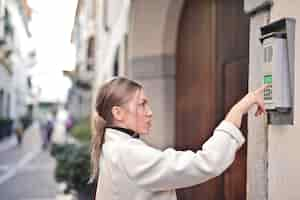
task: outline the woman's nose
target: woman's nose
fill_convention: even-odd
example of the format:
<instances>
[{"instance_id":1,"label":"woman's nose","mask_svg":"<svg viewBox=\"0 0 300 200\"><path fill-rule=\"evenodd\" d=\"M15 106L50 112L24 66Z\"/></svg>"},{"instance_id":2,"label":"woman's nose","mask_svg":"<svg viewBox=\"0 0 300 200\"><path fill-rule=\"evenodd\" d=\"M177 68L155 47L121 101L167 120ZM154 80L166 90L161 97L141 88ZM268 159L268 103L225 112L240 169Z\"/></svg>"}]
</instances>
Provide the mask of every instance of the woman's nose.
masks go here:
<instances>
[{"instance_id":1,"label":"woman's nose","mask_svg":"<svg viewBox=\"0 0 300 200\"><path fill-rule=\"evenodd\" d=\"M153 114L151 109L149 105L147 111L147 116L152 117Z\"/></svg>"}]
</instances>

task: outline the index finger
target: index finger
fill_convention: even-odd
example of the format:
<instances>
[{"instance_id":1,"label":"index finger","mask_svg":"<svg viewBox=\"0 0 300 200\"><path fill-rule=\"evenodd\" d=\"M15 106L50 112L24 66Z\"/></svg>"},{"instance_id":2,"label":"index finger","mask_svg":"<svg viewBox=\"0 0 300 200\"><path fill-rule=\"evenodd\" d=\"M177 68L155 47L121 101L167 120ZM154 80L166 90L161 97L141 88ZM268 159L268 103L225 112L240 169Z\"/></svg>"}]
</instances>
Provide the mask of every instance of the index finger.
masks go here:
<instances>
[{"instance_id":1,"label":"index finger","mask_svg":"<svg viewBox=\"0 0 300 200\"><path fill-rule=\"evenodd\" d=\"M266 88L268 88L272 86L271 84L265 84L254 91L256 92L254 93L259 93L263 92Z\"/></svg>"}]
</instances>

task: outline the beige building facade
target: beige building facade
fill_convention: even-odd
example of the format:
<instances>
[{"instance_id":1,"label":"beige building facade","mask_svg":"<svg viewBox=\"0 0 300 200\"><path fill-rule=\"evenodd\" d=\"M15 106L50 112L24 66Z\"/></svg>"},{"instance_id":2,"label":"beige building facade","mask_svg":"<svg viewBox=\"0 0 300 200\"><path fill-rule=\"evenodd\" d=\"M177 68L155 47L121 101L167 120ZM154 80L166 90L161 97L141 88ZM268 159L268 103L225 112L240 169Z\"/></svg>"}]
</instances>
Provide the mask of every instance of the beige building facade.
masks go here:
<instances>
[{"instance_id":1,"label":"beige building facade","mask_svg":"<svg viewBox=\"0 0 300 200\"><path fill-rule=\"evenodd\" d=\"M299 95L297 87L299 84L298 76L299 72L298 66L300 62L299 56L300 44L300 38L299 25L300 15L298 10L300 2L295 0L289 1L276 0L272 1L249 1L245 0L245 11L251 11L250 40L250 61L249 68L250 70L249 85L252 90L260 84L261 70L259 66L262 66L262 48L259 39L260 35L259 28L262 26L283 18L293 18L296 20L295 37L294 43L295 47L294 51L295 57L293 61L295 66L294 73L294 101L293 105L294 113L293 125L267 125L263 119L255 119L250 115L248 124L249 128L248 155L248 199L288 199L295 200L300 198L300 193L298 189L298 181L300 177L298 170L300 166L300 160L296 153L299 149L298 141L300 138L299 133Z\"/></svg>"}]
</instances>

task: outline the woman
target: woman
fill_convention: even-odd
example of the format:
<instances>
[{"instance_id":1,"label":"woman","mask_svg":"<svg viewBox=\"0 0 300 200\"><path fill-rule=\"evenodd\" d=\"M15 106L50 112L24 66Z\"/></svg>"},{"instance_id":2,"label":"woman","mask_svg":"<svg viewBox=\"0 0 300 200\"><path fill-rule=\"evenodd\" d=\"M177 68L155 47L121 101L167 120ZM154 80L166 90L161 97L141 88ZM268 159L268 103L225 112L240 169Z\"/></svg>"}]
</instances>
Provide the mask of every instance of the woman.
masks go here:
<instances>
[{"instance_id":1,"label":"woman","mask_svg":"<svg viewBox=\"0 0 300 200\"><path fill-rule=\"evenodd\" d=\"M187 187L199 184L221 174L233 161L237 150L241 147L245 140L239 129L241 124L242 117L254 104L258 105L257 116L265 112L264 106L262 98L262 93L267 86L262 87L253 92L249 93L236 104L232 108L225 118L215 129L212 137L207 140L203 146L203 149L196 152L188 151L177 151L171 148L161 151L153 148L138 139L139 135L148 134L152 124L152 112L150 108L142 86L135 82L124 78L116 78L105 84L99 91L96 101L96 114L94 122L95 132L93 135L91 146L91 156L92 172L90 181L95 180L98 176L98 181L96 195L96 199L117 200L176 200L176 196L175 189Z\"/></svg>"}]
</instances>

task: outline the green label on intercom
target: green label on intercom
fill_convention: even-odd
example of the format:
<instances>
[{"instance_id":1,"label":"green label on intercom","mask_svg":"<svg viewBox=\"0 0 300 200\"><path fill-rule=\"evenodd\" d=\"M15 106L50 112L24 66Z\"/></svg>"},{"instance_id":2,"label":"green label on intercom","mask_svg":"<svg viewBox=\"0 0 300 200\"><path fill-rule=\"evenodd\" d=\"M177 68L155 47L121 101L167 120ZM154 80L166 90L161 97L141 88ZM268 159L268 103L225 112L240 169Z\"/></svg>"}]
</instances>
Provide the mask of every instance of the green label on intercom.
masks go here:
<instances>
[{"instance_id":1,"label":"green label on intercom","mask_svg":"<svg viewBox=\"0 0 300 200\"><path fill-rule=\"evenodd\" d=\"M272 75L265 75L264 78L264 84L270 84L271 86L271 87L265 89L264 92L264 100L272 100L272 79Z\"/></svg>"},{"instance_id":2,"label":"green label on intercom","mask_svg":"<svg viewBox=\"0 0 300 200\"><path fill-rule=\"evenodd\" d=\"M272 84L272 75L265 75L264 78L264 84Z\"/></svg>"}]
</instances>

